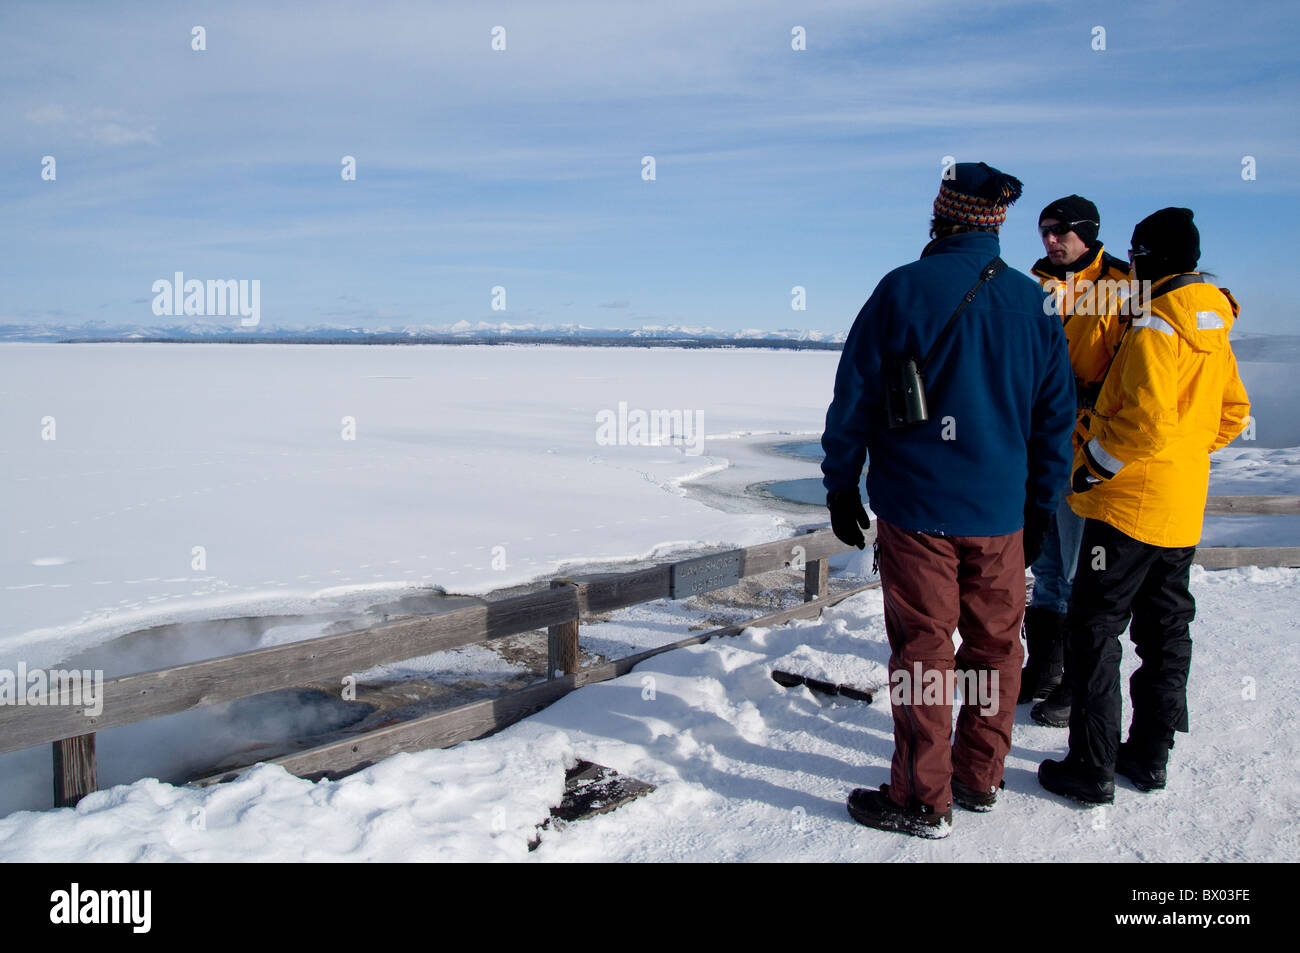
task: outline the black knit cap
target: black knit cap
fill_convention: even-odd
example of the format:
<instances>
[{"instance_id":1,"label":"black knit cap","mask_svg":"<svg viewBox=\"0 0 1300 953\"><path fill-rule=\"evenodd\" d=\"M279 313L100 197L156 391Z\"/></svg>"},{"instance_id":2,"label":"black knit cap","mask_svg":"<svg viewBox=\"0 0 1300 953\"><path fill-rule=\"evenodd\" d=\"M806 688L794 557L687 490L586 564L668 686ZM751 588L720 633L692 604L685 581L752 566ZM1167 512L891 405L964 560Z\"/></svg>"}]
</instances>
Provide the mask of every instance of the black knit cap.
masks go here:
<instances>
[{"instance_id":1,"label":"black knit cap","mask_svg":"<svg viewBox=\"0 0 1300 953\"><path fill-rule=\"evenodd\" d=\"M1200 259L1199 231L1193 222L1194 212L1188 208L1168 207L1156 212L1144 219L1135 227L1132 238L1132 249L1147 249L1149 253L1134 259L1141 272L1141 278L1154 280L1163 276L1194 271Z\"/></svg>"},{"instance_id":2,"label":"black knit cap","mask_svg":"<svg viewBox=\"0 0 1300 953\"><path fill-rule=\"evenodd\" d=\"M1076 194L1072 194L1054 201L1044 208L1039 217L1039 224L1045 219L1051 218L1064 223L1078 223L1072 229L1088 246L1096 241L1099 231L1100 215L1094 203Z\"/></svg>"}]
</instances>

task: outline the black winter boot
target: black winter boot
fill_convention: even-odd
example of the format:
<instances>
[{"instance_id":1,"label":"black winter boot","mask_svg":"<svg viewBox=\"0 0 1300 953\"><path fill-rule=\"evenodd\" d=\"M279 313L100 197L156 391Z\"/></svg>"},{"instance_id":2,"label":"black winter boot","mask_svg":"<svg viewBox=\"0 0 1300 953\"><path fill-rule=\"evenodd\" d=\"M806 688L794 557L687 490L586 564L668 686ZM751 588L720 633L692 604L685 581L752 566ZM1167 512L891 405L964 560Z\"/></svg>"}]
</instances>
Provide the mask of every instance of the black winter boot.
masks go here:
<instances>
[{"instance_id":1,"label":"black winter boot","mask_svg":"<svg viewBox=\"0 0 1300 953\"><path fill-rule=\"evenodd\" d=\"M1114 781L1097 778L1068 756L1062 761L1046 760L1039 765L1038 776L1041 785L1050 792L1089 804L1111 804L1114 800Z\"/></svg>"},{"instance_id":2,"label":"black winter boot","mask_svg":"<svg viewBox=\"0 0 1300 953\"><path fill-rule=\"evenodd\" d=\"M1031 718L1040 725L1068 729L1072 706L1073 697L1067 680L1063 678L1044 700L1035 704L1031 710Z\"/></svg>"},{"instance_id":3,"label":"black winter boot","mask_svg":"<svg viewBox=\"0 0 1300 953\"><path fill-rule=\"evenodd\" d=\"M1165 788L1167 777L1167 765L1168 749L1162 747L1154 751L1137 744L1131 739L1119 745L1115 769L1116 773L1128 778L1139 790L1145 792Z\"/></svg>"},{"instance_id":4,"label":"black winter boot","mask_svg":"<svg viewBox=\"0 0 1300 953\"><path fill-rule=\"evenodd\" d=\"M1062 638L1064 615L1047 609L1031 606L1025 610L1024 629L1028 655L1027 663L1022 672L1020 689L1017 704L1026 704L1033 700L1046 698L1061 681L1063 676L1064 651Z\"/></svg>"},{"instance_id":5,"label":"black winter boot","mask_svg":"<svg viewBox=\"0 0 1300 953\"><path fill-rule=\"evenodd\" d=\"M951 782L951 788L954 802L960 807L973 812L987 812L992 810L997 802L998 790L1005 788L1005 781L1000 782L999 787L984 791L966 785L954 777Z\"/></svg>"},{"instance_id":6,"label":"black winter boot","mask_svg":"<svg viewBox=\"0 0 1300 953\"><path fill-rule=\"evenodd\" d=\"M878 792L862 788L852 790L847 803L848 811L852 818L863 825L881 830L909 834L915 836L934 839L946 837L952 830L952 813L950 808L942 812L937 812L929 806L914 804L906 808L896 805L890 797L888 784L882 784Z\"/></svg>"}]
</instances>

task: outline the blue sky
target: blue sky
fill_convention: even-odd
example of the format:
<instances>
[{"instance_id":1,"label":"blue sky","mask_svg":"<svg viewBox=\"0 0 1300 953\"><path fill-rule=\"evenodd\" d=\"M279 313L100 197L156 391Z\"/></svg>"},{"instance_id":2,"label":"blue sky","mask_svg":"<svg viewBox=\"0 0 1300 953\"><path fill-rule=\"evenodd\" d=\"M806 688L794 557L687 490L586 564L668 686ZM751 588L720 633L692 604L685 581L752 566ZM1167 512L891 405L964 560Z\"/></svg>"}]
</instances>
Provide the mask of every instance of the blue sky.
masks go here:
<instances>
[{"instance_id":1,"label":"blue sky","mask_svg":"<svg viewBox=\"0 0 1300 953\"><path fill-rule=\"evenodd\" d=\"M1293 3L854 2L818 3L6 3L0 10L0 277L0 323L174 323L151 313L152 283L180 271L191 278L260 279L263 325L345 324L372 328L471 321L845 330L881 275L920 253L944 157L988 162L1023 179L1026 189L1003 231L1003 257L1025 271L1040 254L1036 213L1053 198L1077 191L1099 204L1107 248L1122 256L1136 221L1166 204L1193 207L1202 233L1203 262L1243 303L1241 331L1295 332L1290 286L1300 191L1300 16ZM357 157L357 181L340 178L342 156ZM792 286L807 288L807 311L790 309ZM656 157L656 181L641 179L642 155ZM490 309L495 285L507 288L507 311ZM56 157L57 179L41 180L44 155ZM191 50L193 26L205 27L207 50ZM807 50L791 50L792 27L805 28ZM490 49L495 25L505 26L506 50ZM1242 157L1255 157L1256 179L1242 180ZM1105 50L1092 50L1096 26L1105 28Z\"/></svg>"}]
</instances>

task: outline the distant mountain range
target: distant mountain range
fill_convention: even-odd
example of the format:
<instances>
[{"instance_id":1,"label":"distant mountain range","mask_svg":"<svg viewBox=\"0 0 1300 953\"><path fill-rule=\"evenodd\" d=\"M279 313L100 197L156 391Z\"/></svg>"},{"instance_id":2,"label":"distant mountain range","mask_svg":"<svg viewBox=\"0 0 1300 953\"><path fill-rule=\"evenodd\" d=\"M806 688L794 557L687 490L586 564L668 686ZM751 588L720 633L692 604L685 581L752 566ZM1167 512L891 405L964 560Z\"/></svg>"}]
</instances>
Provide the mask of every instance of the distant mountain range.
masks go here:
<instances>
[{"instance_id":1,"label":"distant mountain range","mask_svg":"<svg viewBox=\"0 0 1300 953\"><path fill-rule=\"evenodd\" d=\"M520 324L459 321L448 325L414 325L373 329L328 324L309 327L244 327L197 323L164 326L118 325L95 321L77 325L34 325L0 324L0 342L157 342L365 344L496 344L517 343L607 346L751 347L840 350L848 332L793 329L728 331L705 326L651 325L630 329L590 327L578 324ZM1243 362L1300 363L1300 336L1233 332L1232 339L1236 358Z\"/></svg>"},{"instance_id":2,"label":"distant mountain range","mask_svg":"<svg viewBox=\"0 0 1300 953\"><path fill-rule=\"evenodd\" d=\"M394 343L489 344L510 342L649 346L654 345L780 347L840 349L848 331L830 332L798 329L726 331L707 327L649 326L632 329L595 328L576 324L547 324L471 323L463 320L452 324L373 329L335 325L294 328L268 326L244 327L197 323L153 327L90 322L73 326L0 324L0 341L23 342L140 342L359 343L390 344Z\"/></svg>"}]
</instances>

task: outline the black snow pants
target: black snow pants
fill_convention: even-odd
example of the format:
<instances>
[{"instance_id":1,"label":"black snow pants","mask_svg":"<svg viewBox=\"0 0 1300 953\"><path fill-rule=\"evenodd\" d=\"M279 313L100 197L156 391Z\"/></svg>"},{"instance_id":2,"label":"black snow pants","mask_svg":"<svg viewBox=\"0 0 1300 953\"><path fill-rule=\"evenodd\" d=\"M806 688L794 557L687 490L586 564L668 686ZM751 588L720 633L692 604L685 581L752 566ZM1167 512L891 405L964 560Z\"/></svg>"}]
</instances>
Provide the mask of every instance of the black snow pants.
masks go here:
<instances>
[{"instance_id":1,"label":"black snow pants","mask_svg":"<svg viewBox=\"0 0 1300 953\"><path fill-rule=\"evenodd\" d=\"M1130 739L1145 760L1164 766L1176 731L1188 731L1186 688L1192 649L1189 626L1195 615L1195 602L1189 590L1189 574L1196 547L1166 548L1139 542L1103 521L1086 520L1066 625L1069 659L1066 669L1074 695L1069 727L1069 753L1081 769L1099 779L1113 779L1121 728L1120 662L1123 650L1119 639L1131 621L1130 638L1142 663L1129 680L1132 711Z\"/></svg>"}]
</instances>

